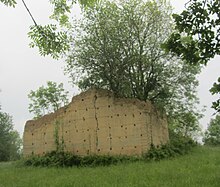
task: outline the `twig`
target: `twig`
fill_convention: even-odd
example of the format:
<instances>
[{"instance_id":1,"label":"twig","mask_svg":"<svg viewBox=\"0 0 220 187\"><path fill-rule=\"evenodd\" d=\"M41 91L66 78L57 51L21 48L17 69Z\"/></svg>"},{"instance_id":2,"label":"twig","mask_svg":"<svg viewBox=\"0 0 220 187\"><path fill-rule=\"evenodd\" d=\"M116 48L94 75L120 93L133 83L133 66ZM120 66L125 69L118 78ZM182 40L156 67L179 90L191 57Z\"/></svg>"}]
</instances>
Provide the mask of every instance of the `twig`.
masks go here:
<instances>
[{"instance_id":1,"label":"twig","mask_svg":"<svg viewBox=\"0 0 220 187\"><path fill-rule=\"evenodd\" d=\"M24 0L22 0L23 3L27 11L31 17L33 22L34 22L35 26L39 27L38 26L38 25L35 20L27 6Z\"/></svg>"}]
</instances>

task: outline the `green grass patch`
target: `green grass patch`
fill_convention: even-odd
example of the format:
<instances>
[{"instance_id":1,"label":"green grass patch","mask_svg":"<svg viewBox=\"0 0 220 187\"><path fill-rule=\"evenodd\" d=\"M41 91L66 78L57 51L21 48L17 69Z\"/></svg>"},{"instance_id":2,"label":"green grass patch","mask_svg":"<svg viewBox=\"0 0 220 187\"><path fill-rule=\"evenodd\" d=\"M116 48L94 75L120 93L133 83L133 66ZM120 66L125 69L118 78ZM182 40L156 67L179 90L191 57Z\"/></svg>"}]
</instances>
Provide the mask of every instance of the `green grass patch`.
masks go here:
<instances>
[{"instance_id":1,"label":"green grass patch","mask_svg":"<svg viewBox=\"0 0 220 187\"><path fill-rule=\"evenodd\" d=\"M135 187L147 186L152 187L204 187L219 187L220 181L220 147L195 147L189 154L171 159L154 162L153 161L149 162L140 161L131 163L121 163L116 165L93 167L80 167L62 168L30 167L19 167L14 163L0 163L0 187L70 187L77 186L75 187L109 186L122 187L126 186Z\"/></svg>"}]
</instances>

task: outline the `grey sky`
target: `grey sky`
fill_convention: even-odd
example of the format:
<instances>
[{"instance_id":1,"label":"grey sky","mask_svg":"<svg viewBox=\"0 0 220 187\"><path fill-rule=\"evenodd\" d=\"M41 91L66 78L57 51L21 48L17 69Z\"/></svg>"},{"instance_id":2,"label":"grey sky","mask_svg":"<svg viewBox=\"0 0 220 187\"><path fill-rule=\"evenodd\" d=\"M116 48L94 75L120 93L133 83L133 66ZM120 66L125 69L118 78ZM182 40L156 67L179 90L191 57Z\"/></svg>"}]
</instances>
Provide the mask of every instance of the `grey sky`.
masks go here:
<instances>
[{"instance_id":1,"label":"grey sky","mask_svg":"<svg viewBox=\"0 0 220 187\"><path fill-rule=\"evenodd\" d=\"M28 113L28 100L27 95L31 90L35 90L40 86L44 84L49 80L59 82L57 83L63 82L65 87L72 94L77 93L68 83L68 79L63 74L62 68L65 64L61 61L55 61L48 57L41 57L36 49L31 49L28 45L30 41L27 36L30 27L33 23L20 1L18 0L18 3L15 9L7 7L0 3L0 28L1 26L0 35L0 89L2 90L0 93L0 102L3 110L13 116L16 131L17 130L22 134L25 122L33 117ZM207 110L205 113L206 117L200 121L204 127L209 121L211 116L214 111L210 109L211 103L214 99L208 91L209 89L220 74L220 63L216 62L220 60L219 56L209 63L198 77L200 81L200 85L198 89L201 105L207 105ZM40 24L46 24L50 22L48 18L51 8L49 4L49 0L25 0L36 20ZM188 0L171 0L171 2L174 7L174 12L179 12L184 8L184 4Z\"/></svg>"}]
</instances>

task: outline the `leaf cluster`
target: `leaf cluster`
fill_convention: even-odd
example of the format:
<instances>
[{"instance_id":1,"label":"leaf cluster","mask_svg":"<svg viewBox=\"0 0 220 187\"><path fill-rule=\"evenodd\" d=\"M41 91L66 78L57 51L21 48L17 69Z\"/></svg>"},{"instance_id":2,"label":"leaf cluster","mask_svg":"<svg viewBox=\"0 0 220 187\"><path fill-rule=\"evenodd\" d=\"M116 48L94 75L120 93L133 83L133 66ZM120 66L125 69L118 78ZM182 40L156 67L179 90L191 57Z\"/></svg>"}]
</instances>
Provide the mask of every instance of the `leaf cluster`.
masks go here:
<instances>
[{"instance_id":1,"label":"leaf cluster","mask_svg":"<svg viewBox=\"0 0 220 187\"><path fill-rule=\"evenodd\" d=\"M220 97L220 76L218 79L218 82L214 83L211 89L210 88L210 92L212 93L212 95L218 94ZM220 99L217 99L216 101L212 103L212 108L214 108L219 114L220 112Z\"/></svg>"},{"instance_id":2,"label":"leaf cluster","mask_svg":"<svg viewBox=\"0 0 220 187\"><path fill-rule=\"evenodd\" d=\"M205 64L212 58L216 55L220 55L220 15L219 11L220 7L220 2L216 0L190 0L187 5L186 9L180 15L176 14L173 15L176 24L176 28L177 32L174 32L170 37L166 43L166 48L170 51L181 57L183 59L192 64L199 64L197 63ZM187 38L187 40L184 39Z\"/></svg>"},{"instance_id":3,"label":"leaf cluster","mask_svg":"<svg viewBox=\"0 0 220 187\"><path fill-rule=\"evenodd\" d=\"M70 13L72 8L74 7L72 6L78 2L81 5L86 8L86 7L90 7L95 4L95 3L99 1L97 0L49 0L50 2L53 6L53 14L52 18L58 21L60 20L55 18L59 18L61 16L65 15L66 13ZM56 17L53 17L54 16Z\"/></svg>"},{"instance_id":4,"label":"leaf cluster","mask_svg":"<svg viewBox=\"0 0 220 187\"><path fill-rule=\"evenodd\" d=\"M0 2L1 2L7 6L15 7L16 3L17 4L15 0L0 0Z\"/></svg>"},{"instance_id":5,"label":"leaf cluster","mask_svg":"<svg viewBox=\"0 0 220 187\"><path fill-rule=\"evenodd\" d=\"M53 12L50 18L57 21L61 27L70 27L71 25L71 23L69 21L70 15L74 4L76 4L78 2L83 8L92 7L98 0L63 0L50 0L50 2L53 6Z\"/></svg>"},{"instance_id":6,"label":"leaf cluster","mask_svg":"<svg viewBox=\"0 0 220 187\"><path fill-rule=\"evenodd\" d=\"M220 54L220 0L190 0L187 5L186 9L180 15L176 14L173 15L176 25L176 32L173 32L170 37L163 46L166 50L173 53L190 64L206 64L212 58ZM212 94L216 94L220 93L219 88L220 87L218 83L214 83L214 84L210 91ZM218 101L213 102L212 108L214 108L218 112L220 112L220 99L216 100Z\"/></svg>"},{"instance_id":7,"label":"leaf cluster","mask_svg":"<svg viewBox=\"0 0 220 187\"><path fill-rule=\"evenodd\" d=\"M53 11L51 16L49 17L53 20L55 20L57 24L49 24L44 26L40 25L39 24L38 26L32 16L32 18L35 24L35 26L31 26L28 35L31 40L30 47L37 47L39 50L40 55L45 56L49 55L50 56L55 59L61 58L64 55L69 51L71 38L73 36L67 35L70 33L67 33L72 26L72 25L69 20L71 16L71 12L73 8L73 5L78 2L75 0L49 0L49 1L53 7ZM84 8L93 6L96 1L97 3L97 0L80 0L78 1Z\"/></svg>"},{"instance_id":8,"label":"leaf cluster","mask_svg":"<svg viewBox=\"0 0 220 187\"><path fill-rule=\"evenodd\" d=\"M70 1L62 0L50 0L50 2L53 6L53 12L51 16L49 17L52 19L56 20L60 25L61 26L65 27L69 25L70 24L69 22L69 18L68 14L71 13L71 9L74 3L75 5L76 1L74 0L68 0Z\"/></svg>"},{"instance_id":9,"label":"leaf cluster","mask_svg":"<svg viewBox=\"0 0 220 187\"><path fill-rule=\"evenodd\" d=\"M31 26L28 35L32 41L30 44L31 49L32 48L37 46L39 49L39 54L43 56L50 55L55 59L57 59L69 49L69 40L68 36L65 32L61 31L58 32L57 30L57 26L52 24L44 26Z\"/></svg>"}]
</instances>

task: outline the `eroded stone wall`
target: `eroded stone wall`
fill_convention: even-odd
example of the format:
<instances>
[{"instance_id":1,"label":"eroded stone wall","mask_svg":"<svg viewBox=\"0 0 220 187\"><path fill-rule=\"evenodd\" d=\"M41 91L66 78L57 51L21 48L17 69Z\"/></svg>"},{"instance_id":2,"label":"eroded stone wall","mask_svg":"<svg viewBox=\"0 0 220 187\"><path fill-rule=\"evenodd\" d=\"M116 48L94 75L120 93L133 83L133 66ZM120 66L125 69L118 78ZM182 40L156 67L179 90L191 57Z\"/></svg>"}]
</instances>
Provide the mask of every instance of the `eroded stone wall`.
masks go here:
<instances>
[{"instance_id":1,"label":"eroded stone wall","mask_svg":"<svg viewBox=\"0 0 220 187\"><path fill-rule=\"evenodd\" d=\"M151 144L158 145L166 143L169 140L167 122L166 116L157 111L153 105L149 102L142 102L136 99L115 98L111 92L104 90L91 89L72 98L72 102L68 105L51 114L49 114L37 120L26 121L24 135L24 154L25 156L33 154L42 154L56 149L54 135L57 128L59 133L60 143L63 139L65 145L64 149L77 155L98 154L104 154L117 155L121 154L126 155L140 155L148 150Z\"/></svg>"}]
</instances>

